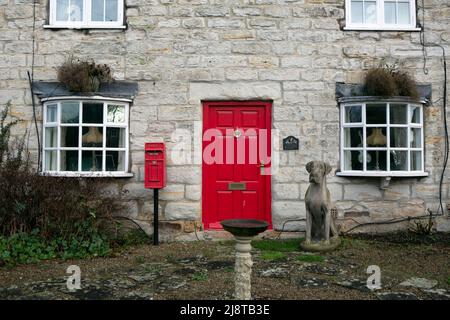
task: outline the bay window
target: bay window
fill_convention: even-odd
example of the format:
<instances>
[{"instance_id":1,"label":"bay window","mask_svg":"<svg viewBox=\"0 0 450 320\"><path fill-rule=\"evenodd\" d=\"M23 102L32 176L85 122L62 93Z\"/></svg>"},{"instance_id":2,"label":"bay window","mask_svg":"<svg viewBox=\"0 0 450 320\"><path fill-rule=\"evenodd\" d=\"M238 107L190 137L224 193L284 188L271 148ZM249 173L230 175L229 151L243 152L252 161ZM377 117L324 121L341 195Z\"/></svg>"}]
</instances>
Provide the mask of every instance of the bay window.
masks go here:
<instances>
[{"instance_id":1,"label":"bay window","mask_svg":"<svg viewBox=\"0 0 450 320\"><path fill-rule=\"evenodd\" d=\"M127 102L115 101L85 100L56 100L44 102L43 158L43 172L52 174L73 175L92 175L97 176L108 175L115 176L126 175L128 171L128 155L129 151L128 126L128 114L129 106Z\"/></svg>"},{"instance_id":2,"label":"bay window","mask_svg":"<svg viewBox=\"0 0 450 320\"><path fill-rule=\"evenodd\" d=\"M338 175L373 176L423 176L427 175L424 169L424 143L423 120L423 108L421 104L391 101L393 102L363 102L341 103L340 107L341 125L341 146L340 150L341 168Z\"/></svg>"},{"instance_id":3,"label":"bay window","mask_svg":"<svg viewBox=\"0 0 450 320\"><path fill-rule=\"evenodd\" d=\"M50 23L47 27L70 28L123 28L124 0L50 0L50 8L49 19Z\"/></svg>"},{"instance_id":4,"label":"bay window","mask_svg":"<svg viewBox=\"0 0 450 320\"><path fill-rule=\"evenodd\" d=\"M350 30L407 30L405 31L419 30L416 26L416 4L415 0L346 0L346 25L345 29Z\"/></svg>"}]
</instances>

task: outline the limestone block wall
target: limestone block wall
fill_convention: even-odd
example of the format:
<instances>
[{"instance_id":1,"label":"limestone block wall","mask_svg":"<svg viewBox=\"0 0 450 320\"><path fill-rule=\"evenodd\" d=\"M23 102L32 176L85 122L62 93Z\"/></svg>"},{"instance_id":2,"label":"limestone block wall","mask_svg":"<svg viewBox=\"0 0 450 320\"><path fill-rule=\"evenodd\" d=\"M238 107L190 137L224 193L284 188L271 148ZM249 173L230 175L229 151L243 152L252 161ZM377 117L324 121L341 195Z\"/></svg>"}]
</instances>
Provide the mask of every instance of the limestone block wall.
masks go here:
<instances>
[{"instance_id":1,"label":"limestone block wall","mask_svg":"<svg viewBox=\"0 0 450 320\"><path fill-rule=\"evenodd\" d=\"M395 32L343 31L345 9L343 0L126 0L127 29L123 30L53 30L44 28L48 15L48 0L36 0L35 39L33 60L33 6L31 0L0 0L0 106L12 101L13 116L25 119L16 131L29 130L29 147L35 160L37 153L37 139L32 123L31 98L26 74L34 62L34 80L56 80L56 68L69 55L92 58L97 62L110 64L116 79L138 81L139 93L132 106L130 116L130 143L131 167L134 177L117 179L109 191L127 203L127 215L144 220L151 219L152 207L151 191L143 189L143 146L146 141L165 141L170 154L177 142L172 133L178 128L193 133L202 120L201 99L273 99L273 127L280 130L280 139L290 134L300 138L300 151L280 152L280 168L272 178L272 212L275 228L280 229L286 219L304 217L304 195L308 186L308 176L304 166L311 160L327 160L336 170L339 160L339 115L334 92L336 82L358 83L362 81L365 70L384 61L395 62L410 71L418 82L431 83L433 88L433 103L425 109L426 170L430 173L428 178L393 179L388 189L380 190L378 179L336 177L333 171L328 180L331 193L343 223L352 224L351 218L364 222L421 214L428 208L436 210L438 202L438 183L443 161L443 74L441 49L433 47L426 50L426 68L429 73L424 73L424 55L419 32ZM193 159L202 151L195 148L192 137L192 163L179 165L168 158L168 187L161 192L161 221L177 230L193 231L192 221L201 221L201 165ZM450 2L441 0L424 0L426 41L442 45L450 53ZM443 192L444 200L448 199L448 174L445 175ZM301 229L302 223L287 223L286 230ZM418 20L423 23L420 9ZM41 121L40 107L37 120Z\"/></svg>"}]
</instances>

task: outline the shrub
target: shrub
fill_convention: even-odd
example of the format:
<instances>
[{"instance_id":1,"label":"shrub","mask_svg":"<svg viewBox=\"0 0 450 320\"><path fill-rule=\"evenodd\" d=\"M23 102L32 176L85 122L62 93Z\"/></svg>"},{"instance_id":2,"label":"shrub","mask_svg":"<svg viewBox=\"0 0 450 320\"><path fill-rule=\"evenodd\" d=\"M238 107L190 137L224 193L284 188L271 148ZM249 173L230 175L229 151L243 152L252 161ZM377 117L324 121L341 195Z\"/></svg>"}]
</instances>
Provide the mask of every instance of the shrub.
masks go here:
<instances>
[{"instance_id":1,"label":"shrub","mask_svg":"<svg viewBox=\"0 0 450 320\"><path fill-rule=\"evenodd\" d=\"M113 212L121 209L115 198L101 195L101 191L108 183L110 179L52 177L40 175L30 165L28 159L23 137L15 143L11 143L11 129L18 121L6 124L6 120L9 109L9 103L0 114L0 244L0 263L26 263L54 257L69 258L80 258L92 255L104 255L111 251L106 229L111 226Z\"/></svg>"},{"instance_id":2,"label":"shrub","mask_svg":"<svg viewBox=\"0 0 450 320\"><path fill-rule=\"evenodd\" d=\"M93 256L107 256L111 251L109 243L106 237L94 232L87 238L82 239L74 238L69 242L60 237L50 240L43 239L37 228L32 233L17 233L7 238L0 235L0 266L5 265L9 267L19 264L35 263L41 260L57 258L69 259L76 258L83 258Z\"/></svg>"},{"instance_id":3,"label":"shrub","mask_svg":"<svg viewBox=\"0 0 450 320\"><path fill-rule=\"evenodd\" d=\"M58 69L57 79L68 88L67 89L73 92L93 92L98 91L100 83L113 81L110 67L105 64L100 64L98 65L94 62L90 60L84 60L76 59L71 55Z\"/></svg>"},{"instance_id":4,"label":"shrub","mask_svg":"<svg viewBox=\"0 0 450 320\"><path fill-rule=\"evenodd\" d=\"M17 138L13 143L10 142L11 136L11 130L14 126L20 122L20 120L16 119L13 120L8 123L6 121L10 112L11 105L8 101L4 109L0 113L0 167L4 166L7 167L14 167L21 166L23 159L24 142L24 138L18 140Z\"/></svg>"},{"instance_id":5,"label":"shrub","mask_svg":"<svg viewBox=\"0 0 450 320\"><path fill-rule=\"evenodd\" d=\"M374 68L368 71L365 78L365 94L371 96L408 96L415 100L419 98L416 84L413 78L406 72L390 67L380 67L378 68Z\"/></svg>"},{"instance_id":6,"label":"shrub","mask_svg":"<svg viewBox=\"0 0 450 320\"><path fill-rule=\"evenodd\" d=\"M35 229L39 229L42 237L49 239L56 237L61 237L69 242L74 237L83 237L83 226L79 224L87 220L95 228L100 228L105 219L110 220L113 212L120 207L115 200L107 197L98 197L99 193L106 181L100 181L93 178L71 178L42 176L32 171L28 166L17 168L5 167L0 168L0 211L0 235L8 236L18 233L29 233Z\"/></svg>"}]
</instances>

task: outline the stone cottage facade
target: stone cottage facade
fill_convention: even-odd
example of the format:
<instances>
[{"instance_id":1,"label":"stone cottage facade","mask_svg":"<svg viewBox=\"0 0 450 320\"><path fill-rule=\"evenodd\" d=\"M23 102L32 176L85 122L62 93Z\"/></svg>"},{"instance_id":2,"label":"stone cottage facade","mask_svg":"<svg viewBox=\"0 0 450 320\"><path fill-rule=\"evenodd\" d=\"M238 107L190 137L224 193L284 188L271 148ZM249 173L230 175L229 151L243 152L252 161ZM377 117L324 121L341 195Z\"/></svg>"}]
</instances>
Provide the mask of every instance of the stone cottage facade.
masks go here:
<instances>
[{"instance_id":1,"label":"stone cottage facade","mask_svg":"<svg viewBox=\"0 0 450 320\"><path fill-rule=\"evenodd\" d=\"M144 188L144 143L149 142L164 142L167 149L167 185L160 193L160 217L162 229L191 232L205 222L205 195L201 137L205 122L205 101L243 102L269 102L271 111L268 115L273 142L271 154L279 157L277 169L270 177L265 205L275 230L303 230L304 221L289 221L305 217L304 196L310 181L304 165L312 160L328 161L334 168L328 178L328 185L338 213L338 222L344 230L358 223L375 222L427 214L427 209L438 213L440 181L445 154L444 117L444 75L442 51L438 44L450 53L450 2L443 0L392 1L306 0L34 0L0 0L0 106L11 100L13 116L26 120L17 129L30 131L29 149L37 163L37 154L41 151L43 170L55 174L78 176L80 171L91 171L93 162L97 172L116 170L116 176L108 191L126 204L127 211L123 213L141 223L152 219L152 191ZM414 101L407 99L390 100L336 95L337 84L362 84L366 70L384 63L399 65L430 91ZM56 85L56 69L70 55L109 65L117 82L116 87L83 97L70 94ZM373 104L388 113L381 122L381 135L391 138L376 150L367 150L363 145L375 131L368 123L379 123L379 113L370 119ZM84 150L84 137L92 124L116 137L110 146L104 141L97 151ZM41 147L40 151L33 121L32 97L27 74L32 68ZM407 223L368 226L357 230L384 231L406 227ZM299 140L298 150L284 150L282 140L291 135ZM442 184L443 211L447 216L448 169ZM449 229L449 218L441 217L436 221L438 230ZM119 106L119 120L110 117L110 111ZM103 119L84 126L86 117ZM420 44L423 35L426 44L434 44L425 48ZM185 156L178 156L182 142ZM70 142L69 133L79 137ZM404 142L397 132L404 131Z\"/></svg>"}]
</instances>

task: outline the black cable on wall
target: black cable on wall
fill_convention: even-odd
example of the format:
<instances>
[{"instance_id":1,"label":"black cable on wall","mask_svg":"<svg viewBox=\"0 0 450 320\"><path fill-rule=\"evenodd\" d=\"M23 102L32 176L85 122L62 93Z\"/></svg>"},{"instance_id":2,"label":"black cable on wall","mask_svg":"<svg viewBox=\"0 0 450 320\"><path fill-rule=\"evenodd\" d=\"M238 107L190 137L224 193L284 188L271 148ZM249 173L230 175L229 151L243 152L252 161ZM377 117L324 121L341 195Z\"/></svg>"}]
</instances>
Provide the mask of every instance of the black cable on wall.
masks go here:
<instances>
[{"instance_id":1,"label":"black cable on wall","mask_svg":"<svg viewBox=\"0 0 450 320\"><path fill-rule=\"evenodd\" d=\"M36 134L38 147L38 171L42 170L41 169L41 146L40 135L37 121L36 112L36 106L34 98L33 83L34 79L35 57L35 44L36 16L36 2L37 0L33 0L33 13L32 36L32 51L31 72L31 76L29 71L27 71L28 78L29 82L31 95L33 111L33 119L35 127Z\"/></svg>"},{"instance_id":2,"label":"black cable on wall","mask_svg":"<svg viewBox=\"0 0 450 320\"><path fill-rule=\"evenodd\" d=\"M426 47L437 47L442 50L443 68L444 77L443 86L443 118L445 143L444 152L444 158L442 171L440 176L439 185L439 206L437 212L440 211L440 215L444 215L445 212L442 199L443 181L444 181L446 168L448 164L449 152L449 139L447 119L447 72L446 51L444 47L440 44L428 43L426 42L425 33L425 0L421 0L421 8L422 16L420 36L420 42L422 46L423 55L424 61L423 70L424 74L428 75L427 62L427 58Z\"/></svg>"}]
</instances>

